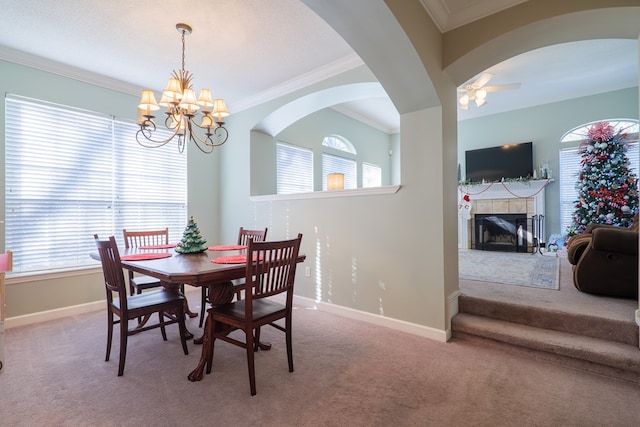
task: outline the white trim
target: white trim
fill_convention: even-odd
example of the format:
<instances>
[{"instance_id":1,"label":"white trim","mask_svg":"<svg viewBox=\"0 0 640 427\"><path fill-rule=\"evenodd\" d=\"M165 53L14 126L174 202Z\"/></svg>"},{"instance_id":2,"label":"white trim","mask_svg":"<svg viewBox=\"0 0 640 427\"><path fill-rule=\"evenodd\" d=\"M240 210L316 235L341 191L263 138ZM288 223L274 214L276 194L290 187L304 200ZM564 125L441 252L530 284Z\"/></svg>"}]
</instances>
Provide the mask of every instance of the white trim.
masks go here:
<instances>
[{"instance_id":1,"label":"white trim","mask_svg":"<svg viewBox=\"0 0 640 427\"><path fill-rule=\"evenodd\" d=\"M447 342L448 338L449 332L392 318L385 317L337 305L298 296L294 296L295 303L301 306L311 308L330 313L392 329L431 339L442 342Z\"/></svg>"},{"instance_id":2,"label":"white trim","mask_svg":"<svg viewBox=\"0 0 640 427\"><path fill-rule=\"evenodd\" d=\"M49 321L75 315L83 314L105 309L105 300L93 302L50 310L12 317L5 319L5 329L29 325L37 323Z\"/></svg>"},{"instance_id":3,"label":"white trim","mask_svg":"<svg viewBox=\"0 0 640 427\"><path fill-rule=\"evenodd\" d=\"M230 111L239 112L245 110L312 85L356 68L364 64L362 60L357 54L353 53L345 57L325 65L314 70L268 89L249 98L244 99L237 102L229 102Z\"/></svg>"},{"instance_id":4,"label":"white trim","mask_svg":"<svg viewBox=\"0 0 640 427\"><path fill-rule=\"evenodd\" d=\"M70 316L83 314L106 309L106 299L98 301L60 308L18 316L16 316L5 319L5 329L22 326L59 319ZM193 286L186 287L185 294L188 294L197 292L198 298L200 295L200 288Z\"/></svg>"},{"instance_id":5,"label":"white trim","mask_svg":"<svg viewBox=\"0 0 640 427\"><path fill-rule=\"evenodd\" d=\"M391 185L393 186L388 186L364 188L326 191L318 191L305 193L261 195L249 197L252 202L279 201L305 199L333 198L336 197L349 197L374 195L393 194L399 191L401 187L400 185Z\"/></svg>"},{"instance_id":6,"label":"white trim","mask_svg":"<svg viewBox=\"0 0 640 427\"><path fill-rule=\"evenodd\" d=\"M458 300L461 295L462 294L460 290L457 290L450 294L448 298L449 314L450 319L454 317L455 315L459 313L459 309Z\"/></svg>"},{"instance_id":7,"label":"white trim","mask_svg":"<svg viewBox=\"0 0 640 427\"><path fill-rule=\"evenodd\" d=\"M6 284L9 285L38 281L42 281L47 280L77 276L81 276L95 274L102 274L102 270L100 265L95 266L79 267L75 269L53 270L44 272L16 273L7 274Z\"/></svg>"},{"instance_id":8,"label":"white trim","mask_svg":"<svg viewBox=\"0 0 640 427\"><path fill-rule=\"evenodd\" d=\"M103 75L45 58L4 46L0 46L0 60L4 60L50 73L80 81L133 96L138 97L142 88L136 85L112 78Z\"/></svg>"}]
</instances>

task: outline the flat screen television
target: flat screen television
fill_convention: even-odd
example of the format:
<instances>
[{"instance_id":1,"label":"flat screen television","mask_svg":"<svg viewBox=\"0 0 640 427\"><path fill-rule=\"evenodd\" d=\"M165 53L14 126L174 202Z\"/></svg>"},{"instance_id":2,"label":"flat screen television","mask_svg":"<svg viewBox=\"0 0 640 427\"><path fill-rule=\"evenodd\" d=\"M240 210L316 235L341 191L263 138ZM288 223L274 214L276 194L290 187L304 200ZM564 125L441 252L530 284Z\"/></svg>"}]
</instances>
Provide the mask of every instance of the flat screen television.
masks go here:
<instances>
[{"instance_id":1,"label":"flat screen television","mask_svg":"<svg viewBox=\"0 0 640 427\"><path fill-rule=\"evenodd\" d=\"M520 143L465 151L466 179L467 182L498 181L505 179L532 178L533 174L533 163L532 142Z\"/></svg>"}]
</instances>

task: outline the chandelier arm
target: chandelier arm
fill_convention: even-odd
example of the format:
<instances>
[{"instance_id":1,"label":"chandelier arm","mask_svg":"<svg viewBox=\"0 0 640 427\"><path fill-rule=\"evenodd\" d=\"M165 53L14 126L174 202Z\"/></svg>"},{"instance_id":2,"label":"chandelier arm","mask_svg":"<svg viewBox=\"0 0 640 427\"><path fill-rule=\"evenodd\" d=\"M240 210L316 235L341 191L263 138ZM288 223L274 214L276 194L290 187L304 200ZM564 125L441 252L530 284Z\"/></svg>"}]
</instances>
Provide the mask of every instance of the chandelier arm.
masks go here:
<instances>
[{"instance_id":1,"label":"chandelier arm","mask_svg":"<svg viewBox=\"0 0 640 427\"><path fill-rule=\"evenodd\" d=\"M196 132L191 132L190 136L190 140L194 141L200 150L206 153L211 153L215 147L222 145L227 141L228 137L228 131L220 122L212 133L208 132L206 134L206 138L202 138ZM224 136L223 140L219 142L215 142L212 136L215 135L217 139L220 139ZM191 124L201 128L203 128L193 121ZM200 144L201 144L207 147L205 150ZM220 133L219 130L221 130L225 133Z\"/></svg>"},{"instance_id":2,"label":"chandelier arm","mask_svg":"<svg viewBox=\"0 0 640 427\"><path fill-rule=\"evenodd\" d=\"M173 133L165 139L159 140L153 139L153 134L156 130L156 124L151 120L146 120L140 125L140 129L136 133L136 141L142 146L146 148L155 148L164 146L168 143L175 137L179 130L179 126L177 126ZM144 137L144 140L140 141L140 136ZM146 142L152 143L148 145Z\"/></svg>"},{"instance_id":3,"label":"chandelier arm","mask_svg":"<svg viewBox=\"0 0 640 427\"><path fill-rule=\"evenodd\" d=\"M205 131L206 138L202 139L202 138L196 136L200 142L209 146L216 147L222 145L227 141L228 137L228 130L223 126L225 122L216 122L216 128L203 126L199 124L194 120L190 122L194 126ZM214 134L218 140L223 136L218 134L218 129L222 129L224 132L224 141L215 143L211 137Z\"/></svg>"}]
</instances>

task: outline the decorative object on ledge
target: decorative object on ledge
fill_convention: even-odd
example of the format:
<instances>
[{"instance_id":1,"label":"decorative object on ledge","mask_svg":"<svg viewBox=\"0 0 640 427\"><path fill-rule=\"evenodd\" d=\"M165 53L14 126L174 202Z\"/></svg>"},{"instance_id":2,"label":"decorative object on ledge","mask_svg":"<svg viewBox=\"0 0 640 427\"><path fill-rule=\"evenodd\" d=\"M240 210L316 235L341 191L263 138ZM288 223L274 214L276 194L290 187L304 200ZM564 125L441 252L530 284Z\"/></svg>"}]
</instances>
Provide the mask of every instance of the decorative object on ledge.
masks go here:
<instances>
[{"instance_id":1,"label":"decorative object on ledge","mask_svg":"<svg viewBox=\"0 0 640 427\"><path fill-rule=\"evenodd\" d=\"M138 106L138 121L140 128L136 134L136 139L139 144L148 148L160 147L170 142L177 136L179 152L183 152L188 141L193 141L198 148L205 153L212 153L214 148L225 143L228 138L228 132L224 125L223 119L229 115L224 100L220 98L213 100L209 89L201 89L200 96L196 99L194 90L191 83L193 76L185 67L185 36L191 34L192 29L188 24L178 23L175 27L181 35L182 45L182 67L179 71L174 70L172 76L162 94L161 101L157 103L152 90L143 90L140 102ZM161 106L166 108L164 126L173 133L168 138L160 140L153 139L153 135L156 130L153 112L159 110ZM195 119L199 109L202 113L202 118L199 125Z\"/></svg>"},{"instance_id":2,"label":"decorative object on ledge","mask_svg":"<svg viewBox=\"0 0 640 427\"><path fill-rule=\"evenodd\" d=\"M327 186L328 190L343 190L344 188L344 174L342 173L331 173L327 175Z\"/></svg>"}]
</instances>

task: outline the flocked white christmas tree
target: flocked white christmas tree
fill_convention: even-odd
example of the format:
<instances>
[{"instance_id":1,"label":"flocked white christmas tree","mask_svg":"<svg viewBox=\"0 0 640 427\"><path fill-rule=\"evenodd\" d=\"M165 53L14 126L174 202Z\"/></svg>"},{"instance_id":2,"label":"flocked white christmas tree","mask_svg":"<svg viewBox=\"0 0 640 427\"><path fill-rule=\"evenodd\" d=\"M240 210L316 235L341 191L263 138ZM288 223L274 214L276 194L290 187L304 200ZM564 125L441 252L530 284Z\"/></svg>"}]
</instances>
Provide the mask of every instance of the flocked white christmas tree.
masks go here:
<instances>
[{"instance_id":1,"label":"flocked white christmas tree","mask_svg":"<svg viewBox=\"0 0 640 427\"><path fill-rule=\"evenodd\" d=\"M199 253L204 251L207 249L206 242L202 237L198 226L192 217L185 228L182 239L177 245L176 252L184 254Z\"/></svg>"}]
</instances>

